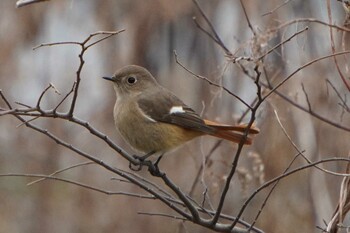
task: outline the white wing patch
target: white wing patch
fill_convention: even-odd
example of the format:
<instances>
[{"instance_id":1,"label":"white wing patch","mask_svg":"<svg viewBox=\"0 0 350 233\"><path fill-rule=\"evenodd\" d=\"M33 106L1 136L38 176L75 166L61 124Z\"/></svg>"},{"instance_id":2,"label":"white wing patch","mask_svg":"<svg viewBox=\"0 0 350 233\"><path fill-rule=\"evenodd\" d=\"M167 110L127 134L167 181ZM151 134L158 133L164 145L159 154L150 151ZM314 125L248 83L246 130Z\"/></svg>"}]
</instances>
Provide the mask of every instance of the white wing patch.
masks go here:
<instances>
[{"instance_id":1,"label":"white wing patch","mask_svg":"<svg viewBox=\"0 0 350 233\"><path fill-rule=\"evenodd\" d=\"M182 106L173 106L170 110L169 114L170 112L170 114L181 113L185 113L185 112Z\"/></svg>"}]
</instances>

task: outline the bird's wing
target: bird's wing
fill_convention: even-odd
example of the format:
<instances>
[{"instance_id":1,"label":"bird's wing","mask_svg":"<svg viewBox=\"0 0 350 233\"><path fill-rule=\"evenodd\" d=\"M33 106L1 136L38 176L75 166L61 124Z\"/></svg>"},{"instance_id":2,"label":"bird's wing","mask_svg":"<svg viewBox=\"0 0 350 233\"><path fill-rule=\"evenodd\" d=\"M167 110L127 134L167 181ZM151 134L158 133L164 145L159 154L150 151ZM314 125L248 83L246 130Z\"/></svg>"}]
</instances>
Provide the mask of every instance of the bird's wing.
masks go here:
<instances>
[{"instance_id":1,"label":"bird's wing","mask_svg":"<svg viewBox=\"0 0 350 233\"><path fill-rule=\"evenodd\" d=\"M161 91L155 93L151 93L147 95L142 95L142 98L139 98L137 102L140 109L146 116L154 120L154 121L172 124L185 128L199 131L205 133L211 134L215 130L211 127L206 125L203 119L197 114L191 108L186 105L178 98L170 92L164 89Z\"/></svg>"}]
</instances>

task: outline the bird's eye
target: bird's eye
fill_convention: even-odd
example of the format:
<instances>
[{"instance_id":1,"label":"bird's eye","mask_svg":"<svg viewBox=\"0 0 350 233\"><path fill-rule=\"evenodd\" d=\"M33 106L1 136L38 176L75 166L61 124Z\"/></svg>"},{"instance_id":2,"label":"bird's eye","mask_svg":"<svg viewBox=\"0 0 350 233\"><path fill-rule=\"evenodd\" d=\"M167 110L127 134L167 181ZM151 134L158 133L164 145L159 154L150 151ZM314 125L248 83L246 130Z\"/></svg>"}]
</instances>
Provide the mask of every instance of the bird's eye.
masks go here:
<instances>
[{"instance_id":1,"label":"bird's eye","mask_svg":"<svg viewBox=\"0 0 350 233\"><path fill-rule=\"evenodd\" d=\"M131 76L127 78L127 80L128 84L132 84L136 83L137 79L135 77Z\"/></svg>"}]
</instances>

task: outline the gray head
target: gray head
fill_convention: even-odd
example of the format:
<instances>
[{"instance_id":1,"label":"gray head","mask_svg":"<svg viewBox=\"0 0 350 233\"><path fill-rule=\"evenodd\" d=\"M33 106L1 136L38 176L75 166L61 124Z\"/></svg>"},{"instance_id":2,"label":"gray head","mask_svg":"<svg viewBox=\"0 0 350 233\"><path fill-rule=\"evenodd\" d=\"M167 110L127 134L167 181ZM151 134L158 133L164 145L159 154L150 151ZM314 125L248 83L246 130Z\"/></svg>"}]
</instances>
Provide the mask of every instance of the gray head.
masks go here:
<instances>
[{"instance_id":1,"label":"gray head","mask_svg":"<svg viewBox=\"0 0 350 233\"><path fill-rule=\"evenodd\" d=\"M134 65L128 65L116 71L112 77L102 77L105 79L113 82L116 93L118 97L133 96L140 94L140 93L158 86L157 82L150 72L146 69L140 66Z\"/></svg>"}]
</instances>

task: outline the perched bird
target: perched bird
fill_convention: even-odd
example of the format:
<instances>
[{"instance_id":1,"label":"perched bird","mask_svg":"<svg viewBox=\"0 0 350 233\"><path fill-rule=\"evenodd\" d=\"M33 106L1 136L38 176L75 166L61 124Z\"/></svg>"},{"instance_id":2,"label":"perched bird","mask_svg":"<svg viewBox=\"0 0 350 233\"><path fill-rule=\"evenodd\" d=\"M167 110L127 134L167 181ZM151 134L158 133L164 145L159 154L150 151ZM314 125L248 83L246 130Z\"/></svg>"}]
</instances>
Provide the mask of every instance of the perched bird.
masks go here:
<instances>
[{"instance_id":1,"label":"perched bird","mask_svg":"<svg viewBox=\"0 0 350 233\"><path fill-rule=\"evenodd\" d=\"M153 154L158 152L163 153L184 143L196 137L204 135L209 135L228 140L233 142L238 143L242 140L243 133L246 129L246 125L226 125L203 119L171 92L157 83L156 79L152 75L149 71L142 67L134 65L129 65L120 69L111 77L103 77L104 79L112 81L117 98L114 109L114 118L116 127L125 140L135 149L144 153L144 159ZM259 131L256 127L249 128L249 134L257 134ZM252 139L248 136L244 144L252 144Z\"/></svg>"}]
</instances>

